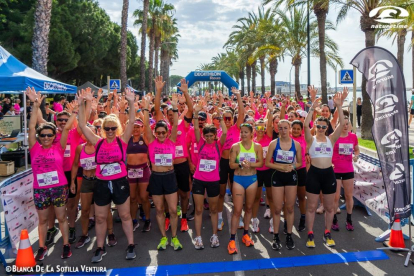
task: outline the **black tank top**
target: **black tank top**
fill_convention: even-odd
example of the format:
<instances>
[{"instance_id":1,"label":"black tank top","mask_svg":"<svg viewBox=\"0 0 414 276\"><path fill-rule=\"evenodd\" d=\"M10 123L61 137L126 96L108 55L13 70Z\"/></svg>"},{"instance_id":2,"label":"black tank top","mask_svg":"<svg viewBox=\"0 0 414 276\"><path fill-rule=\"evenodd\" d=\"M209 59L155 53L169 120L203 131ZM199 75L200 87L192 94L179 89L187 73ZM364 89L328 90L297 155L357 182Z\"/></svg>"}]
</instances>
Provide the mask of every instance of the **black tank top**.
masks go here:
<instances>
[{"instance_id":1,"label":"black tank top","mask_svg":"<svg viewBox=\"0 0 414 276\"><path fill-rule=\"evenodd\" d=\"M148 147L145 143L142 137L143 136L141 136L138 142L133 142L133 137L131 137L128 143L127 149L126 152L128 154L135 154L144 153L148 153Z\"/></svg>"}]
</instances>

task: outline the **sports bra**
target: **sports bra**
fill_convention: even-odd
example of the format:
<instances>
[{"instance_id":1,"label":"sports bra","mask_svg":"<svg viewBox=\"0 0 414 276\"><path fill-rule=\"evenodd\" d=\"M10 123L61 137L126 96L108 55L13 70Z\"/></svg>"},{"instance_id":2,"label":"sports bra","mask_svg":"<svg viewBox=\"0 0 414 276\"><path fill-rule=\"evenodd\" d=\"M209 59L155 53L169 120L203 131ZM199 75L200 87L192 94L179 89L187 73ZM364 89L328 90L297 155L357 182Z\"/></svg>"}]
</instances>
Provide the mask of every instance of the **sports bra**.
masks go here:
<instances>
[{"instance_id":1,"label":"sports bra","mask_svg":"<svg viewBox=\"0 0 414 276\"><path fill-rule=\"evenodd\" d=\"M280 146L280 139L277 139L277 143L275 149L273 153L273 159L275 163L289 164L293 164L295 160L296 154L296 149L294 140L292 138L291 148L287 151L283 150Z\"/></svg>"},{"instance_id":2,"label":"sports bra","mask_svg":"<svg viewBox=\"0 0 414 276\"><path fill-rule=\"evenodd\" d=\"M331 142L328 136L326 136L326 142L317 142L316 137L314 135L312 144L309 150L309 154L311 158L315 158L330 157L330 159L333 155L333 147Z\"/></svg>"},{"instance_id":3,"label":"sports bra","mask_svg":"<svg viewBox=\"0 0 414 276\"><path fill-rule=\"evenodd\" d=\"M240 163L244 160L247 159L252 163L256 163L257 158L256 153L254 147L254 142L252 142L251 148L248 150L246 150L243 146L241 142L239 142L240 147L240 151L236 158L236 163Z\"/></svg>"},{"instance_id":4,"label":"sports bra","mask_svg":"<svg viewBox=\"0 0 414 276\"><path fill-rule=\"evenodd\" d=\"M129 154L135 154L144 153L144 154L148 153L148 147L145 143L142 136L141 136L138 142L133 142L133 138L132 136L128 142L126 153Z\"/></svg>"}]
</instances>

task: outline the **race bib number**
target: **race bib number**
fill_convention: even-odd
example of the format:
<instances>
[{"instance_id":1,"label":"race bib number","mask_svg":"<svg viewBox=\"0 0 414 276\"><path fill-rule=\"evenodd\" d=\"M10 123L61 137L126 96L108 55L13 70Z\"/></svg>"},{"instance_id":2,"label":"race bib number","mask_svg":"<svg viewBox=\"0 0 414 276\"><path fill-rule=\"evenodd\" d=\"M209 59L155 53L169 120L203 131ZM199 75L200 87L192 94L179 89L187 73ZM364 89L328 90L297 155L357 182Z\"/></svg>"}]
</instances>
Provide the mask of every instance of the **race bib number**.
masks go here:
<instances>
[{"instance_id":1,"label":"race bib number","mask_svg":"<svg viewBox=\"0 0 414 276\"><path fill-rule=\"evenodd\" d=\"M111 164L100 165L103 166L101 173L104 176L110 176L115 175L121 173L121 165L118 163L113 163Z\"/></svg>"},{"instance_id":2,"label":"race bib number","mask_svg":"<svg viewBox=\"0 0 414 276\"><path fill-rule=\"evenodd\" d=\"M267 155L268 149L268 147L263 147L263 158L265 159Z\"/></svg>"},{"instance_id":3,"label":"race bib number","mask_svg":"<svg viewBox=\"0 0 414 276\"><path fill-rule=\"evenodd\" d=\"M176 146L175 149L175 157L177 158L182 157L184 156L184 152L183 147L182 145L178 145L180 146Z\"/></svg>"},{"instance_id":4,"label":"race bib number","mask_svg":"<svg viewBox=\"0 0 414 276\"><path fill-rule=\"evenodd\" d=\"M339 146L339 154L344 155L352 155L353 151L353 144L345 143L340 143Z\"/></svg>"},{"instance_id":5,"label":"race bib number","mask_svg":"<svg viewBox=\"0 0 414 276\"><path fill-rule=\"evenodd\" d=\"M95 162L95 157L87 157L89 158L80 159L80 161L81 167L85 170L91 170L96 168L97 164Z\"/></svg>"},{"instance_id":6,"label":"race bib number","mask_svg":"<svg viewBox=\"0 0 414 276\"><path fill-rule=\"evenodd\" d=\"M59 183L59 179L57 171L51 171L53 172L49 172L41 174L37 174L37 178L38 184L40 187L44 187L47 186L57 184Z\"/></svg>"},{"instance_id":7,"label":"race bib number","mask_svg":"<svg viewBox=\"0 0 414 276\"><path fill-rule=\"evenodd\" d=\"M276 158L276 162L293 163L294 157L294 152L292 151L286 151L279 149L277 152Z\"/></svg>"},{"instance_id":8,"label":"race bib number","mask_svg":"<svg viewBox=\"0 0 414 276\"><path fill-rule=\"evenodd\" d=\"M172 166L172 154L155 154L155 165L158 166Z\"/></svg>"},{"instance_id":9,"label":"race bib number","mask_svg":"<svg viewBox=\"0 0 414 276\"><path fill-rule=\"evenodd\" d=\"M328 144L326 143L318 143L315 147L315 151L321 154L330 154L332 151L332 149L326 145Z\"/></svg>"},{"instance_id":10,"label":"race bib number","mask_svg":"<svg viewBox=\"0 0 414 276\"><path fill-rule=\"evenodd\" d=\"M201 159L200 162L199 166L199 170L203 172L210 172L215 170L217 166L216 165L216 160L211 160Z\"/></svg>"},{"instance_id":11,"label":"race bib number","mask_svg":"<svg viewBox=\"0 0 414 276\"><path fill-rule=\"evenodd\" d=\"M64 153L64 157L70 157L71 155L71 146L70 145L66 145L66 147Z\"/></svg>"},{"instance_id":12,"label":"race bib number","mask_svg":"<svg viewBox=\"0 0 414 276\"><path fill-rule=\"evenodd\" d=\"M256 161L256 157L255 153L240 153L239 161L241 162L245 160L250 161L248 162L255 163Z\"/></svg>"},{"instance_id":13,"label":"race bib number","mask_svg":"<svg viewBox=\"0 0 414 276\"><path fill-rule=\"evenodd\" d=\"M128 178L135 179L139 178L143 178L143 169L141 168L136 168L134 169L129 169L128 172Z\"/></svg>"},{"instance_id":14,"label":"race bib number","mask_svg":"<svg viewBox=\"0 0 414 276\"><path fill-rule=\"evenodd\" d=\"M198 153L198 150L197 143L194 143L193 145L193 149L194 153Z\"/></svg>"}]
</instances>

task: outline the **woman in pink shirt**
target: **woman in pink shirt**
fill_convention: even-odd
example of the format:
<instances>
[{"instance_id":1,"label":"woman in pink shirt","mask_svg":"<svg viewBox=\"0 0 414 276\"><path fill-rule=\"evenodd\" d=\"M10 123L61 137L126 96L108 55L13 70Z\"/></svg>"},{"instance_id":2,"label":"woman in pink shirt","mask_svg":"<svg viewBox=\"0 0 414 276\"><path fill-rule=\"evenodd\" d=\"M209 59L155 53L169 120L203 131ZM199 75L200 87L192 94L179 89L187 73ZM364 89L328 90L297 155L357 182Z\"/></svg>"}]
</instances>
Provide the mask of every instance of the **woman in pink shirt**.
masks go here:
<instances>
[{"instance_id":1,"label":"woman in pink shirt","mask_svg":"<svg viewBox=\"0 0 414 276\"><path fill-rule=\"evenodd\" d=\"M38 231L39 241L39 248L35 259L41 262L47 254L48 250L45 244L49 211L49 207L53 205L56 216L59 222L59 227L63 237L63 251L61 258L68 258L72 256L69 240L69 231L66 213L66 205L68 198L69 190L67 181L63 169L63 157L70 128L76 116L73 113L62 131L60 143L53 143L56 137L56 127L50 123L43 123L36 130L36 125L40 104L46 96L41 96L40 92L36 93L34 88L27 88L26 93L29 99L34 103L32 115L29 126L29 147L33 176L34 201L37 211L39 219ZM69 187L74 190L75 186Z\"/></svg>"},{"instance_id":2,"label":"woman in pink shirt","mask_svg":"<svg viewBox=\"0 0 414 276\"><path fill-rule=\"evenodd\" d=\"M224 145L227 134L227 130L220 114L216 114L217 118L220 122L223 131L219 141L217 141L217 128L213 125L210 124L203 127L203 137L201 137L198 121L199 111L203 109L200 103L195 106L194 131L199 150L198 151L198 164L196 164L196 170L194 174L194 178L192 190L194 196L195 210L195 222L196 238L194 239L195 249L203 249L204 247L201 236L202 216L204 205L204 194L207 192L213 232L213 234L210 240L212 249L219 246L219 240L217 234L218 219L217 212L217 208L220 191L220 186L219 182L220 178L218 168L220 161L220 148Z\"/></svg>"},{"instance_id":3,"label":"woman in pink shirt","mask_svg":"<svg viewBox=\"0 0 414 276\"><path fill-rule=\"evenodd\" d=\"M351 126L348 117L344 117L345 122L339 138L334 146L332 161L337 183L337 190L335 196L335 210L338 208L341 185L344 189L346 202L347 217L346 222L346 228L349 232L354 230L351 217L353 206L354 175L353 162L357 162L360 152L358 144L358 140L356 134L350 132L351 130ZM335 231L339 231L339 227L336 213L333 218L333 222L331 229Z\"/></svg>"},{"instance_id":4,"label":"woman in pink shirt","mask_svg":"<svg viewBox=\"0 0 414 276\"><path fill-rule=\"evenodd\" d=\"M117 116L112 114L105 117L102 126L102 138L97 135L86 125L85 106L84 101L88 102L92 101L93 97L90 91L82 91L82 94L78 95L78 102L80 107L79 118L79 126L87 140L91 142L95 147L95 162L97 163L96 172L97 181L94 190L94 198L96 223L97 249L92 259L92 263L99 263L107 253L104 246L107 227L107 218L110 207L112 201L116 204L118 212L123 224L123 229L128 241L128 247L126 251L126 259L131 260L136 258L131 216L130 211L130 192L125 161L127 143L132 135L135 117L134 94L127 88L125 96L129 106L129 121L123 133L121 124Z\"/></svg>"}]
</instances>

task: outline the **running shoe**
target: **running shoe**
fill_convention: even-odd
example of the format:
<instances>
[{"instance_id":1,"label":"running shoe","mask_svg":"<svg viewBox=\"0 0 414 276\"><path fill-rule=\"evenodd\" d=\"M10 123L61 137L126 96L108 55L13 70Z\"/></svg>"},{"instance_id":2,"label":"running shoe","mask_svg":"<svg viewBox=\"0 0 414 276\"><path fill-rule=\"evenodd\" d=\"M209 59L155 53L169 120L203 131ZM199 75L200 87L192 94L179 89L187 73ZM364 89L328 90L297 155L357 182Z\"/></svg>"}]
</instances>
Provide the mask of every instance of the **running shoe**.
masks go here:
<instances>
[{"instance_id":1,"label":"running shoe","mask_svg":"<svg viewBox=\"0 0 414 276\"><path fill-rule=\"evenodd\" d=\"M308 233L308 238L306 243L306 247L311 248L315 248L314 235L313 233L309 234Z\"/></svg>"},{"instance_id":2,"label":"running shoe","mask_svg":"<svg viewBox=\"0 0 414 276\"><path fill-rule=\"evenodd\" d=\"M69 243L72 244L76 241L76 229L74 228L69 228Z\"/></svg>"},{"instance_id":3,"label":"running shoe","mask_svg":"<svg viewBox=\"0 0 414 276\"><path fill-rule=\"evenodd\" d=\"M187 219L181 219L181 232L187 232L189 229L188 222L187 224Z\"/></svg>"},{"instance_id":4,"label":"running shoe","mask_svg":"<svg viewBox=\"0 0 414 276\"><path fill-rule=\"evenodd\" d=\"M117 240L114 234L112 233L113 234L108 234L108 240L107 245L110 247L112 247L116 245L117 244Z\"/></svg>"},{"instance_id":5,"label":"running shoe","mask_svg":"<svg viewBox=\"0 0 414 276\"><path fill-rule=\"evenodd\" d=\"M177 216L180 217L181 217L182 212L181 211L181 207L179 204L177 207Z\"/></svg>"},{"instance_id":6,"label":"running shoe","mask_svg":"<svg viewBox=\"0 0 414 276\"><path fill-rule=\"evenodd\" d=\"M273 233L272 234L274 233L273 218L269 221L270 226L269 227L269 233Z\"/></svg>"},{"instance_id":7,"label":"running shoe","mask_svg":"<svg viewBox=\"0 0 414 276\"><path fill-rule=\"evenodd\" d=\"M143 227L142 232L148 232L150 231L151 223L149 220L146 220Z\"/></svg>"},{"instance_id":8,"label":"running shoe","mask_svg":"<svg viewBox=\"0 0 414 276\"><path fill-rule=\"evenodd\" d=\"M253 232L255 233L259 233L260 230L259 225L260 222L258 218L252 218L251 220L253 228Z\"/></svg>"},{"instance_id":9,"label":"running shoe","mask_svg":"<svg viewBox=\"0 0 414 276\"><path fill-rule=\"evenodd\" d=\"M287 235L286 238L286 248L289 250L291 250L295 248L295 244L291 235Z\"/></svg>"},{"instance_id":10,"label":"running shoe","mask_svg":"<svg viewBox=\"0 0 414 276\"><path fill-rule=\"evenodd\" d=\"M63 246L63 251L61 257L63 259L70 258L72 255L70 244L67 244Z\"/></svg>"},{"instance_id":11,"label":"running shoe","mask_svg":"<svg viewBox=\"0 0 414 276\"><path fill-rule=\"evenodd\" d=\"M162 237L158 246L157 245L157 250L165 250L168 242L168 238L166 237Z\"/></svg>"},{"instance_id":12,"label":"running shoe","mask_svg":"<svg viewBox=\"0 0 414 276\"><path fill-rule=\"evenodd\" d=\"M193 221L195 219L194 215L189 214L188 213L186 217L187 221Z\"/></svg>"},{"instance_id":13,"label":"running shoe","mask_svg":"<svg viewBox=\"0 0 414 276\"><path fill-rule=\"evenodd\" d=\"M305 222L306 222L304 218L300 218L299 226L298 227L298 231L301 232L305 230L306 228Z\"/></svg>"},{"instance_id":14,"label":"running shoe","mask_svg":"<svg viewBox=\"0 0 414 276\"><path fill-rule=\"evenodd\" d=\"M244 229L244 225L243 218L242 215L239 220L239 224L238 229Z\"/></svg>"},{"instance_id":15,"label":"running shoe","mask_svg":"<svg viewBox=\"0 0 414 276\"><path fill-rule=\"evenodd\" d=\"M138 220L133 220L133 230L135 233L136 229L138 229L140 225Z\"/></svg>"},{"instance_id":16,"label":"running shoe","mask_svg":"<svg viewBox=\"0 0 414 276\"><path fill-rule=\"evenodd\" d=\"M195 238L194 241L195 249L198 250L204 249L204 247L201 236L199 236Z\"/></svg>"},{"instance_id":17,"label":"running shoe","mask_svg":"<svg viewBox=\"0 0 414 276\"><path fill-rule=\"evenodd\" d=\"M155 204L154 204L153 200L150 200L150 204L151 208L155 208Z\"/></svg>"},{"instance_id":18,"label":"running shoe","mask_svg":"<svg viewBox=\"0 0 414 276\"><path fill-rule=\"evenodd\" d=\"M333 231L339 231L339 225L337 220L336 222L332 223L331 228Z\"/></svg>"},{"instance_id":19,"label":"running shoe","mask_svg":"<svg viewBox=\"0 0 414 276\"><path fill-rule=\"evenodd\" d=\"M277 237L273 239L272 248L273 250L277 250L277 251L281 249L282 247L279 237Z\"/></svg>"},{"instance_id":20,"label":"running shoe","mask_svg":"<svg viewBox=\"0 0 414 276\"><path fill-rule=\"evenodd\" d=\"M126 260L131 260L136 258L135 247L135 245L134 244L130 244L129 246L128 244L128 247L126 251Z\"/></svg>"},{"instance_id":21,"label":"running shoe","mask_svg":"<svg viewBox=\"0 0 414 276\"><path fill-rule=\"evenodd\" d=\"M90 238L87 234L86 236L81 236L75 246L76 249L82 248L84 245L90 242Z\"/></svg>"},{"instance_id":22,"label":"running shoe","mask_svg":"<svg viewBox=\"0 0 414 276\"><path fill-rule=\"evenodd\" d=\"M43 259L47 256L48 250L49 249L45 246L46 247L40 247L37 252L36 258L35 259L36 261L40 261L45 260Z\"/></svg>"},{"instance_id":23,"label":"running shoe","mask_svg":"<svg viewBox=\"0 0 414 276\"><path fill-rule=\"evenodd\" d=\"M354 231L354 227L353 226L352 221L347 221L346 224L346 229L349 231Z\"/></svg>"},{"instance_id":24,"label":"running shoe","mask_svg":"<svg viewBox=\"0 0 414 276\"><path fill-rule=\"evenodd\" d=\"M95 225L95 220L90 218L89 221L88 226L88 230L91 230Z\"/></svg>"},{"instance_id":25,"label":"running shoe","mask_svg":"<svg viewBox=\"0 0 414 276\"><path fill-rule=\"evenodd\" d=\"M331 233L330 232L326 232L328 233L325 233L323 239L325 243L328 247L332 247L335 246L335 242L334 241L331 237Z\"/></svg>"},{"instance_id":26,"label":"running shoe","mask_svg":"<svg viewBox=\"0 0 414 276\"><path fill-rule=\"evenodd\" d=\"M103 255L104 257L107 253L104 246L103 248L99 247L98 247L95 252L95 254L92 258L91 262L94 263L98 263L102 261Z\"/></svg>"},{"instance_id":27,"label":"running shoe","mask_svg":"<svg viewBox=\"0 0 414 276\"><path fill-rule=\"evenodd\" d=\"M340 214L341 212L341 210L338 206L336 213L336 214Z\"/></svg>"},{"instance_id":28,"label":"running shoe","mask_svg":"<svg viewBox=\"0 0 414 276\"><path fill-rule=\"evenodd\" d=\"M261 206L265 206L265 202L263 198L260 198L260 204Z\"/></svg>"},{"instance_id":29,"label":"running shoe","mask_svg":"<svg viewBox=\"0 0 414 276\"><path fill-rule=\"evenodd\" d=\"M218 231L222 231L222 230L224 226L224 222L222 218L219 218L218 221Z\"/></svg>"},{"instance_id":30,"label":"running shoe","mask_svg":"<svg viewBox=\"0 0 414 276\"><path fill-rule=\"evenodd\" d=\"M324 209L323 205L322 204L317 208L316 213L319 214L323 214L325 210Z\"/></svg>"},{"instance_id":31,"label":"running shoe","mask_svg":"<svg viewBox=\"0 0 414 276\"><path fill-rule=\"evenodd\" d=\"M170 246L171 245L174 249L176 251L181 250L183 248L177 237L173 237L171 240Z\"/></svg>"},{"instance_id":32,"label":"running shoe","mask_svg":"<svg viewBox=\"0 0 414 276\"><path fill-rule=\"evenodd\" d=\"M285 218L284 223L283 233L286 235L287 233L287 222Z\"/></svg>"},{"instance_id":33,"label":"running shoe","mask_svg":"<svg viewBox=\"0 0 414 276\"><path fill-rule=\"evenodd\" d=\"M54 239L58 233L59 231L59 229L55 227L54 226L54 230L50 231L50 230L47 231L47 235L45 245L47 246L51 244L54 244Z\"/></svg>"},{"instance_id":34,"label":"running shoe","mask_svg":"<svg viewBox=\"0 0 414 276\"><path fill-rule=\"evenodd\" d=\"M254 246L254 242L253 242L248 234L244 234L246 235L243 235L242 240L243 243L248 247L252 246L253 244Z\"/></svg>"},{"instance_id":35,"label":"running shoe","mask_svg":"<svg viewBox=\"0 0 414 276\"><path fill-rule=\"evenodd\" d=\"M229 244L228 245L228 252L230 255L235 254L237 254L237 250L235 240L230 240Z\"/></svg>"},{"instance_id":36,"label":"running shoe","mask_svg":"<svg viewBox=\"0 0 414 276\"><path fill-rule=\"evenodd\" d=\"M270 219L271 217L271 212L269 208L267 208L264 214L264 218L266 219Z\"/></svg>"},{"instance_id":37,"label":"running shoe","mask_svg":"<svg viewBox=\"0 0 414 276\"><path fill-rule=\"evenodd\" d=\"M217 235L213 234L211 238L210 237L211 246L212 248L216 248L219 247L220 243L219 245L219 240Z\"/></svg>"},{"instance_id":38,"label":"running shoe","mask_svg":"<svg viewBox=\"0 0 414 276\"><path fill-rule=\"evenodd\" d=\"M170 228L170 219L169 218L165 218L165 231L168 231Z\"/></svg>"}]
</instances>

